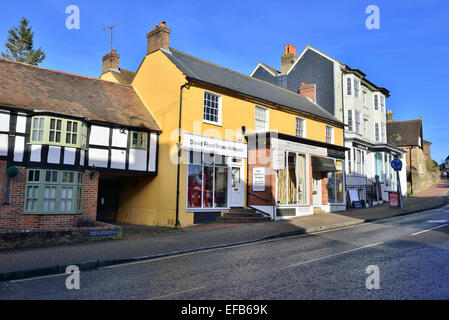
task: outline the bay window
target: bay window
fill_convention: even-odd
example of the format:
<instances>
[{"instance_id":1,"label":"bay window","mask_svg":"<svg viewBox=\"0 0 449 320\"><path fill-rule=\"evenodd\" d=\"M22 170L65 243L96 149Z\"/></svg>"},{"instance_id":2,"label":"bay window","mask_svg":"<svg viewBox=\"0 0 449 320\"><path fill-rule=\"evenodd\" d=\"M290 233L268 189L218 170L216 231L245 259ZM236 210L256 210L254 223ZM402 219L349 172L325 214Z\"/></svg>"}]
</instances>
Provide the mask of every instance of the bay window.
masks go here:
<instances>
[{"instance_id":1,"label":"bay window","mask_svg":"<svg viewBox=\"0 0 449 320\"><path fill-rule=\"evenodd\" d=\"M80 121L49 116L36 116L32 118L31 125L31 131L30 144L46 144L50 145L74 147L84 148L86 147L87 133L87 128L85 124Z\"/></svg>"}]
</instances>

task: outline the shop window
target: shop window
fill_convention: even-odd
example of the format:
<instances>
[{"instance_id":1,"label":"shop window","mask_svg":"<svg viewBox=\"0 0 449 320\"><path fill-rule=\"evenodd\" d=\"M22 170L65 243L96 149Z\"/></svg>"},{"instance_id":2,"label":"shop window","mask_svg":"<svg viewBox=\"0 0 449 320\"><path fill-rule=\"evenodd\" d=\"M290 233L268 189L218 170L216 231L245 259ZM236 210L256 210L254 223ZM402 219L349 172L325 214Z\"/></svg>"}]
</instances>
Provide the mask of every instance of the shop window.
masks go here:
<instances>
[{"instance_id":1,"label":"shop window","mask_svg":"<svg viewBox=\"0 0 449 320\"><path fill-rule=\"evenodd\" d=\"M55 170L33 169L29 169L27 173L27 178L25 192L25 213L47 214L54 213L77 213L82 212L83 173L79 172Z\"/></svg>"},{"instance_id":2,"label":"shop window","mask_svg":"<svg viewBox=\"0 0 449 320\"><path fill-rule=\"evenodd\" d=\"M195 152L190 152L189 156L187 190L187 208L201 208L205 209L222 208L227 207L228 197L228 174L227 159L225 156Z\"/></svg>"},{"instance_id":3,"label":"shop window","mask_svg":"<svg viewBox=\"0 0 449 320\"><path fill-rule=\"evenodd\" d=\"M279 204L306 204L305 187L306 174L305 165L305 156L290 152L285 154L287 166L278 171L277 188L277 200Z\"/></svg>"},{"instance_id":4,"label":"shop window","mask_svg":"<svg viewBox=\"0 0 449 320\"><path fill-rule=\"evenodd\" d=\"M336 165L337 171L335 172L329 172L328 171L327 176L328 182L327 180L328 201L330 203L343 203L343 176L342 165L343 165L341 161L336 161Z\"/></svg>"}]
</instances>

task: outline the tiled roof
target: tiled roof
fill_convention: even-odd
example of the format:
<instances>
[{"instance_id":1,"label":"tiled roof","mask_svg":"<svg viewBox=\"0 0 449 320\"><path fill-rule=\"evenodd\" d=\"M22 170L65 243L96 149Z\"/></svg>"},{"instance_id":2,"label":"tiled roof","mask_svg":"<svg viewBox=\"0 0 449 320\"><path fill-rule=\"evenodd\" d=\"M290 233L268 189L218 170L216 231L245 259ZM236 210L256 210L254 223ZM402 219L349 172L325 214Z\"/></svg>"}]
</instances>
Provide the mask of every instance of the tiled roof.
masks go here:
<instances>
[{"instance_id":1,"label":"tiled roof","mask_svg":"<svg viewBox=\"0 0 449 320\"><path fill-rule=\"evenodd\" d=\"M119 83L124 84L131 84L134 79L136 73L122 68L119 68L119 72L118 72L114 70L110 70L111 74L116 78Z\"/></svg>"},{"instance_id":2,"label":"tiled roof","mask_svg":"<svg viewBox=\"0 0 449 320\"><path fill-rule=\"evenodd\" d=\"M418 120L399 121L391 122L387 122L387 131L388 137L391 137L392 135L399 134L401 138L400 140L397 140L397 146L419 146L419 137L421 137L422 131L422 120L418 119Z\"/></svg>"},{"instance_id":3,"label":"tiled roof","mask_svg":"<svg viewBox=\"0 0 449 320\"><path fill-rule=\"evenodd\" d=\"M131 86L127 85L117 84L107 81L59 72L7 60L0 59L0 105L33 111L46 111L83 117L90 120L102 121L121 125L154 130L160 130L159 126Z\"/></svg>"},{"instance_id":4,"label":"tiled roof","mask_svg":"<svg viewBox=\"0 0 449 320\"><path fill-rule=\"evenodd\" d=\"M165 55L188 77L195 80L227 89L271 103L289 108L303 113L308 114L341 124L341 122L323 108L310 100L301 96L298 94L261 80L255 79L243 74L211 63L186 54L170 47L170 51L162 50Z\"/></svg>"}]
</instances>

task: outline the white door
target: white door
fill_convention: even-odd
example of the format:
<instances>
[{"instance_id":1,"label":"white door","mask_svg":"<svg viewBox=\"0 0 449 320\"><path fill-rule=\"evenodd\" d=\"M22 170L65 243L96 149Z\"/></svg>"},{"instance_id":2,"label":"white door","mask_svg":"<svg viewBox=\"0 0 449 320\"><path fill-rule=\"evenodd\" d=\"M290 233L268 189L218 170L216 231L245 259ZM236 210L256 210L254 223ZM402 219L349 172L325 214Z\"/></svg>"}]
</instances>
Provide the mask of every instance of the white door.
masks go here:
<instances>
[{"instance_id":1,"label":"white door","mask_svg":"<svg viewBox=\"0 0 449 320\"><path fill-rule=\"evenodd\" d=\"M313 174L312 184L313 202L313 206L315 206L320 207L322 204L321 179L319 178L322 178L318 175Z\"/></svg>"},{"instance_id":2,"label":"white door","mask_svg":"<svg viewBox=\"0 0 449 320\"><path fill-rule=\"evenodd\" d=\"M244 207L244 190L243 175L243 171L241 166L231 166L231 173L230 196L230 207Z\"/></svg>"}]
</instances>

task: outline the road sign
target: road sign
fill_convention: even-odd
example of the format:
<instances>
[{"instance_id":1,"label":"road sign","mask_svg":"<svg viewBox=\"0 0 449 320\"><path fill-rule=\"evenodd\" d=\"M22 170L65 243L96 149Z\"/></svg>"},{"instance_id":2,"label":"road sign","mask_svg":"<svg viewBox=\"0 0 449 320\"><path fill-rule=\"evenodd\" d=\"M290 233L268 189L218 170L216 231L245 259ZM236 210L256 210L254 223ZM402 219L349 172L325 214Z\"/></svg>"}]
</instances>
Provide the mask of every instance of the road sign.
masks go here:
<instances>
[{"instance_id":1,"label":"road sign","mask_svg":"<svg viewBox=\"0 0 449 320\"><path fill-rule=\"evenodd\" d=\"M402 161L396 158L391 161L391 167L396 171L400 171L402 168Z\"/></svg>"}]
</instances>

